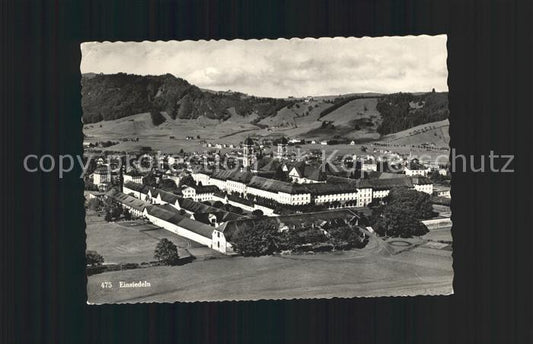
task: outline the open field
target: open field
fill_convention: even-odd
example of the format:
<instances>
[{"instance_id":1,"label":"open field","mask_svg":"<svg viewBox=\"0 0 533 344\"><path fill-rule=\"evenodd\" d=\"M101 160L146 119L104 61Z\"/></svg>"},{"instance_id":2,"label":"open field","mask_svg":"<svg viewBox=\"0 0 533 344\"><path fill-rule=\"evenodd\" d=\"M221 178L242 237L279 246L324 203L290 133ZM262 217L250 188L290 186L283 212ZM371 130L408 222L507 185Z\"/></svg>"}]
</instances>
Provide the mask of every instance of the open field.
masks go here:
<instances>
[{"instance_id":1,"label":"open field","mask_svg":"<svg viewBox=\"0 0 533 344\"><path fill-rule=\"evenodd\" d=\"M203 147L202 141L239 145L248 135L268 137L274 134L266 128L262 129L249 123L240 123L231 119L221 123L217 121L204 119L192 120L169 120L158 127L152 126L149 116L141 114L113 121L105 122L101 129L98 123L85 126L83 134L87 135L84 141L91 142L114 140L118 140L122 138L139 138L137 142L127 141L102 149L112 151L138 151L143 146L147 146L165 153L177 153L182 149L187 152L198 152L216 149ZM440 157L438 162L445 164L448 160L449 150L430 150L411 146L426 142L435 130L430 130L426 133L409 135L408 131L395 134L398 139L394 141L392 136L387 136L376 142L385 142L391 145L385 147L373 146L372 142L358 143L354 145L347 144L331 145L309 144L299 145L302 152L309 151L313 149L324 150L328 156L336 150L338 155L351 154L363 154L362 146L369 148L368 152L372 154L372 148L385 149L402 154L410 154L420 157L422 161L430 160L435 161L436 157ZM303 133L320 127L320 121L306 122L305 127L291 128L278 128L274 131L278 135L303 138ZM447 123L441 123L437 130L441 131L445 137L439 147L448 147ZM376 135L370 132L367 134L361 134L358 139L370 139ZM128 122L132 119L142 122L137 127ZM296 151L296 146L288 147L289 152ZM194 136L194 140L186 140L185 136ZM224 153L233 149L223 149L217 149ZM200 139L195 138L199 135Z\"/></svg>"},{"instance_id":2,"label":"open field","mask_svg":"<svg viewBox=\"0 0 533 344\"><path fill-rule=\"evenodd\" d=\"M237 146L248 136L259 137L286 136L292 138L300 138L320 140L333 138L335 133L356 140L356 145L345 144L328 146L317 144L300 145L302 151L314 149L325 150L328 155L335 150L341 155L348 154L362 154L361 146L372 148L372 141L390 144L385 147L376 146L376 148L388 149L398 153L412 154L418 156L428 156L420 160L434 160L438 156L442 156L439 162L445 164L448 160L449 150L428 150L423 148L411 147L432 141L438 147L449 147L448 120L426 124L380 138L375 130L380 120L379 114L375 109L375 99L355 99L317 121L318 115L326 106L321 102L313 101L306 105L313 107L308 116L302 116L304 106L290 109L286 108L280 110L276 116L265 118L259 123L270 127L260 127L249 123L250 118L234 115L226 121L215 120L202 117L193 120L171 119L168 115L163 113L166 121L157 127L153 125L149 114L140 114L115 120L84 125L85 142L93 142L113 140L120 143L103 149L110 151L139 151L143 145L164 153L177 153L182 149L187 152L196 152L216 149L203 147L203 140L211 143L232 144ZM353 129L353 121L372 118L374 126L357 130ZM335 126L334 128L321 128L322 120L331 120ZM138 141L120 141L123 139L138 139ZM186 136L193 136L194 140L186 140ZM224 153L232 149L217 149ZM289 147L289 151L294 151L295 147Z\"/></svg>"},{"instance_id":3,"label":"open field","mask_svg":"<svg viewBox=\"0 0 533 344\"><path fill-rule=\"evenodd\" d=\"M352 120L360 118L372 118L381 119L381 116L379 112L376 108L378 98L363 98L353 100L336 109L320 119L324 121L333 121L337 124L349 124Z\"/></svg>"},{"instance_id":4,"label":"open field","mask_svg":"<svg viewBox=\"0 0 533 344\"><path fill-rule=\"evenodd\" d=\"M438 147L448 147L450 139L449 134L449 119L420 125L403 131L384 136L381 140L389 143L403 145L419 145L425 143L433 143Z\"/></svg>"},{"instance_id":5,"label":"open field","mask_svg":"<svg viewBox=\"0 0 533 344\"><path fill-rule=\"evenodd\" d=\"M365 249L342 252L306 255L270 256L254 258L236 257L212 260L196 261L182 266L170 267L157 267L104 273L88 277L88 302L95 303L161 302L270 299L351 297L449 294L453 292L452 285L453 273L451 251L432 248L424 245L394 255L392 249L379 238L373 237ZM147 281L152 285L148 288L118 288L120 281L128 282L137 281ZM113 289L102 289L100 285L105 281L113 282Z\"/></svg>"},{"instance_id":6,"label":"open field","mask_svg":"<svg viewBox=\"0 0 533 344\"><path fill-rule=\"evenodd\" d=\"M214 251L207 249L191 240L186 239L166 230L140 220L123 222L105 222L102 215L100 218L93 213L86 216L86 236L87 250L95 250L104 257L105 263L138 263L154 261L154 251L157 244L162 238L167 238L178 246L178 250L183 250L185 249L195 256L202 258L206 256L221 256Z\"/></svg>"},{"instance_id":7,"label":"open field","mask_svg":"<svg viewBox=\"0 0 533 344\"><path fill-rule=\"evenodd\" d=\"M126 141L107 148L106 150L119 151L134 151L145 145L164 152L177 152L181 149L188 151L200 151L204 150L200 141L231 143L236 144L242 142L242 138L247 136L248 131L260 130L257 126L249 123L241 123L234 121L221 122L201 117L195 120L172 120L166 115L167 120L159 126L153 125L149 114L140 114L115 120L85 125L83 131L86 136L85 141L92 142L125 139L138 139L138 141ZM186 136L194 136L195 140L186 140ZM231 134L223 141L218 138ZM242 131L241 135L232 135L238 131ZM199 135L201 139L195 139Z\"/></svg>"}]
</instances>

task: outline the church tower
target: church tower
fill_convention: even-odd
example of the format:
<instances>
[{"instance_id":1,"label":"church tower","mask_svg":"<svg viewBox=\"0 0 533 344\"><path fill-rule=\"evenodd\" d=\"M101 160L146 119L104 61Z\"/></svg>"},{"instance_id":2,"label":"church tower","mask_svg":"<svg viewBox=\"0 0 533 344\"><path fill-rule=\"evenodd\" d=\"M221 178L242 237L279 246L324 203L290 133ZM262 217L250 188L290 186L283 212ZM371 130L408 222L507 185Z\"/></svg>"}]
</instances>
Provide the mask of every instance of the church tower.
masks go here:
<instances>
[{"instance_id":1,"label":"church tower","mask_svg":"<svg viewBox=\"0 0 533 344\"><path fill-rule=\"evenodd\" d=\"M287 146L288 142L286 138L284 137L283 136L279 142L278 141L277 149L276 158L280 160L286 158L287 154Z\"/></svg>"},{"instance_id":2,"label":"church tower","mask_svg":"<svg viewBox=\"0 0 533 344\"><path fill-rule=\"evenodd\" d=\"M250 169L253 163L254 153L254 141L249 137L244 141L243 146L243 168L246 170Z\"/></svg>"}]
</instances>

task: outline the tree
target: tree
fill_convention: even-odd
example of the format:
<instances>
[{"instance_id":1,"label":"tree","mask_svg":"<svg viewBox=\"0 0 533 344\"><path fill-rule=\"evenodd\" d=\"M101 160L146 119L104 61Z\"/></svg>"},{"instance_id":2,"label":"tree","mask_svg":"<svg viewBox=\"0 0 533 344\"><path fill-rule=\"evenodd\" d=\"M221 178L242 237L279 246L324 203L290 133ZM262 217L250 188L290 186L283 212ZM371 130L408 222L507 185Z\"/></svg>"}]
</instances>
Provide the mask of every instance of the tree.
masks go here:
<instances>
[{"instance_id":1,"label":"tree","mask_svg":"<svg viewBox=\"0 0 533 344\"><path fill-rule=\"evenodd\" d=\"M368 239L365 235L359 228L355 227L355 228L347 224L342 224L344 225L336 226L328 230L328 232L331 236L330 241L335 249L350 249L355 247L360 248L364 247L368 241Z\"/></svg>"},{"instance_id":2,"label":"tree","mask_svg":"<svg viewBox=\"0 0 533 344\"><path fill-rule=\"evenodd\" d=\"M114 206L111 211L111 214L112 218L118 219L122 214L123 208L119 206Z\"/></svg>"},{"instance_id":3,"label":"tree","mask_svg":"<svg viewBox=\"0 0 533 344\"><path fill-rule=\"evenodd\" d=\"M239 207L237 207L233 206L230 211L236 214L243 214L243 210Z\"/></svg>"},{"instance_id":4,"label":"tree","mask_svg":"<svg viewBox=\"0 0 533 344\"><path fill-rule=\"evenodd\" d=\"M212 206L216 208L221 209L224 207L224 203L223 203L220 201L215 201Z\"/></svg>"},{"instance_id":5,"label":"tree","mask_svg":"<svg viewBox=\"0 0 533 344\"><path fill-rule=\"evenodd\" d=\"M106 211L104 219L107 223L108 222L112 221L112 216L110 212L111 211L106 210Z\"/></svg>"},{"instance_id":6,"label":"tree","mask_svg":"<svg viewBox=\"0 0 533 344\"><path fill-rule=\"evenodd\" d=\"M393 205L397 204L399 207L404 209L406 213L408 213L420 219L428 219L433 217L433 208L431 202L431 198L429 194L406 188L393 188L385 199L384 197L384 202L388 205Z\"/></svg>"},{"instance_id":7,"label":"tree","mask_svg":"<svg viewBox=\"0 0 533 344\"><path fill-rule=\"evenodd\" d=\"M261 209L257 209L253 211L252 210L252 215L257 218L259 218L263 216L264 216L264 214L262 210Z\"/></svg>"},{"instance_id":8,"label":"tree","mask_svg":"<svg viewBox=\"0 0 533 344\"><path fill-rule=\"evenodd\" d=\"M285 249L296 250L303 246L311 244L312 245L326 242L328 239L321 229L308 227L304 227L302 228L296 228L285 232L284 239Z\"/></svg>"},{"instance_id":9,"label":"tree","mask_svg":"<svg viewBox=\"0 0 533 344\"><path fill-rule=\"evenodd\" d=\"M95 251L88 250L87 252L86 250L86 255L87 265L95 266L96 265L100 265L104 262L104 258L99 254Z\"/></svg>"},{"instance_id":10,"label":"tree","mask_svg":"<svg viewBox=\"0 0 533 344\"><path fill-rule=\"evenodd\" d=\"M275 179L282 181L289 181L289 178L287 173L282 170L281 166L277 168L273 177Z\"/></svg>"},{"instance_id":11,"label":"tree","mask_svg":"<svg viewBox=\"0 0 533 344\"><path fill-rule=\"evenodd\" d=\"M178 251L176 245L169 240L163 237L158 243L154 252L154 258L163 263L169 265L176 265L179 259Z\"/></svg>"},{"instance_id":12,"label":"tree","mask_svg":"<svg viewBox=\"0 0 533 344\"><path fill-rule=\"evenodd\" d=\"M174 180L170 179L163 179L160 181L159 188L161 188L163 190L171 192L175 191L179 190L178 189Z\"/></svg>"},{"instance_id":13,"label":"tree","mask_svg":"<svg viewBox=\"0 0 533 344\"><path fill-rule=\"evenodd\" d=\"M236 252L237 252L244 256L256 256L269 255L279 250L281 238L280 234L277 230L274 225L263 222L259 222L249 228L239 228L236 232L232 244Z\"/></svg>"},{"instance_id":14,"label":"tree","mask_svg":"<svg viewBox=\"0 0 533 344\"><path fill-rule=\"evenodd\" d=\"M152 174L151 173L145 177L142 178L142 183L149 186L156 187L157 186L156 177Z\"/></svg>"},{"instance_id":15,"label":"tree","mask_svg":"<svg viewBox=\"0 0 533 344\"><path fill-rule=\"evenodd\" d=\"M187 175L183 177L182 177L179 182L179 187L184 186L182 185L192 186L196 186L196 183L191 175Z\"/></svg>"},{"instance_id":16,"label":"tree","mask_svg":"<svg viewBox=\"0 0 533 344\"><path fill-rule=\"evenodd\" d=\"M131 213L127 208L123 213L124 219L128 221L131 220L132 216L131 217Z\"/></svg>"},{"instance_id":17,"label":"tree","mask_svg":"<svg viewBox=\"0 0 533 344\"><path fill-rule=\"evenodd\" d=\"M85 186L85 190L94 191L98 191L98 186L95 185L92 181L88 180L86 180L85 182L84 180Z\"/></svg>"},{"instance_id":18,"label":"tree","mask_svg":"<svg viewBox=\"0 0 533 344\"><path fill-rule=\"evenodd\" d=\"M383 235L394 237L409 237L427 234L428 230L414 215L409 213L395 205L386 208L381 218L378 218L374 226L375 231L380 235L385 236Z\"/></svg>"},{"instance_id":19,"label":"tree","mask_svg":"<svg viewBox=\"0 0 533 344\"><path fill-rule=\"evenodd\" d=\"M94 211L97 211L101 209L103 205L101 201L97 198L93 198L88 201L88 208Z\"/></svg>"},{"instance_id":20,"label":"tree","mask_svg":"<svg viewBox=\"0 0 533 344\"><path fill-rule=\"evenodd\" d=\"M428 232L427 228L419 221L422 219L427 219L433 217L433 211L429 194L403 188L393 188L390 192L388 196L383 199L384 204L377 206L372 209L372 216L370 220L375 230L379 235L397 237L407 237L423 235Z\"/></svg>"}]
</instances>

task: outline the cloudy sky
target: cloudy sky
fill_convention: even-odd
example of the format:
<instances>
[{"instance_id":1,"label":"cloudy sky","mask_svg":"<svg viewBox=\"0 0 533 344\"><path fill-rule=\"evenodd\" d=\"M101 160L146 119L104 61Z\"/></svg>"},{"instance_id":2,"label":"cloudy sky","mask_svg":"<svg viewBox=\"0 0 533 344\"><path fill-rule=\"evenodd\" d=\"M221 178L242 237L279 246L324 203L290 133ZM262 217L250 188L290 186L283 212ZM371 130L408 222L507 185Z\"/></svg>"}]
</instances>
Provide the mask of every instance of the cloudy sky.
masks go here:
<instances>
[{"instance_id":1,"label":"cloudy sky","mask_svg":"<svg viewBox=\"0 0 533 344\"><path fill-rule=\"evenodd\" d=\"M438 91L447 91L446 35L433 36L382 37L378 38L342 38L210 41L130 42L88 42L81 45L82 56L81 73L94 72L108 74L120 72L143 75L158 75L170 73L200 87L215 90L233 90L255 95L272 97L333 95L349 93L372 92L389 93L403 91L430 91L433 87Z\"/></svg>"}]
</instances>

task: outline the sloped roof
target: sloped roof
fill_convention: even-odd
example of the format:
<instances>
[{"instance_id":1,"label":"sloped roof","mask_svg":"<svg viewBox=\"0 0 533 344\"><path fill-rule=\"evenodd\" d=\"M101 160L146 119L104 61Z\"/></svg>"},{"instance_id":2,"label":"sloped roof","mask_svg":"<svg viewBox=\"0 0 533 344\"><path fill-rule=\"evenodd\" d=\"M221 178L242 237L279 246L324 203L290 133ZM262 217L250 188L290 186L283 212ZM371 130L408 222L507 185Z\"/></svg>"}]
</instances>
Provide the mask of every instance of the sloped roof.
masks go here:
<instances>
[{"instance_id":1,"label":"sloped roof","mask_svg":"<svg viewBox=\"0 0 533 344\"><path fill-rule=\"evenodd\" d=\"M179 226L204 237L207 238L211 239L214 228L211 226L188 218L184 218L178 223L178 227Z\"/></svg>"},{"instance_id":2,"label":"sloped roof","mask_svg":"<svg viewBox=\"0 0 533 344\"><path fill-rule=\"evenodd\" d=\"M147 208L147 210L148 214L170 223L176 224L176 225L183 219L187 217L185 216L180 214L176 211L174 211L166 207L159 205L154 205L151 207Z\"/></svg>"},{"instance_id":3,"label":"sloped roof","mask_svg":"<svg viewBox=\"0 0 533 344\"><path fill-rule=\"evenodd\" d=\"M214 191L214 196L216 196L221 198L225 198L226 197L226 193L225 195L222 191L216 191L215 193Z\"/></svg>"},{"instance_id":4,"label":"sloped roof","mask_svg":"<svg viewBox=\"0 0 533 344\"><path fill-rule=\"evenodd\" d=\"M127 182L125 182L124 185L125 186L130 189L137 191L141 191L145 185L137 183L130 181Z\"/></svg>"},{"instance_id":5,"label":"sloped roof","mask_svg":"<svg viewBox=\"0 0 533 344\"><path fill-rule=\"evenodd\" d=\"M163 201L174 204L179 198L179 196L172 193L157 189L157 193L161 199ZM156 196L154 195L154 197L158 197Z\"/></svg>"},{"instance_id":6,"label":"sloped roof","mask_svg":"<svg viewBox=\"0 0 533 344\"><path fill-rule=\"evenodd\" d=\"M211 239L214 228L206 224L202 223L198 221L192 220L185 216L158 205L154 205L147 209L149 214L162 220L176 225L190 231L200 235L207 238Z\"/></svg>"},{"instance_id":7,"label":"sloped roof","mask_svg":"<svg viewBox=\"0 0 533 344\"><path fill-rule=\"evenodd\" d=\"M319 167L314 166L306 165L303 171L303 175L305 178L317 181L325 181L327 177L327 174Z\"/></svg>"},{"instance_id":8,"label":"sloped roof","mask_svg":"<svg viewBox=\"0 0 533 344\"><path fill-rule=\"evenodd\" d=\"M327 183L344 184L348 184L352 186L357 186L358 182L358 180L344 177L329 175L328 175L326 179Z\"/></svg>"},{"instance_id":9,"label":"sloped roof","mask_svg":"<svg viewBox=\"0 0 533 344\"><path fill-rule=\"evenodd\" d=\"M231 212L223 211L218 211L220 212L211 213L216 216L217 220L218 223L224 222L237 220L241 218L243 218L243 216Z\"/></svg>"},{"instance_id":10,"label":"sloped roof","mask_svg":"<svg viewBox=\"0 0 533 344\"><path fill-rule=\"evenodd\" d=\"M276 192L282 192L292 194L296 194L309 193L302 185L295 185L291 183L257 176L254 176L251 180L248 186L267 191Z\"/></svg>"},{"instance_id":11,"label":"sloped roof","mask_svg":"<svg viewBox=\"0 0 533 344\"><path fill-rule=\"evenodd\" d=\"M220 189L216 186L212 185L204 186L200 186L192 185L194 186L189 186L195 189L195 190L197 194L210 193L214 193L220 191Z\"/></svg>"},{"instance_id":12,"label":"sloped roof","mask_svg":"<svg viewBox=\"0 0 533 344\"><path fill-rule=\"evenodd\" d=\"M282 165L280 161L276 159L273 159L267 158L266 157L261 160L266 161L268 161L263 166L259 168L259 171L264 172L276 172Z\"/></svg>"},{"instance_id":13,"label":"sloped roof","mask_svg":"<svg viewBox=\"0 0 533 344\"><path fill-rule=\"evenodd\" d=\"M433 183L428 177L422 176L413 176L412 178L411 176L412 183L415 185L422 185L433 184Z\"/></svg>"},{"instance_id":14,"label":"sloped roof","mask_svg":"<svg viewBox=\"0 0 533 344\"><path fill-rule=\"evenodd\" d=\"M303 175L306 164L304 161L300 161L292 164L287 164L288 166L289 171L292 171L292 169L296 169L296 170L300 177L304 176Z\"/></svg>"},{"instance_id":15,"label":"sloped roof","mask_svg":"<svg viewBox=\"0 0 533 344\"><path fill-rule=\"evenodd\" d=\"M127 181L129 182L124 183L124 186L135 191L145 194L147 194L149 190L151 190L153 195L155 191L156 193L156 188L146 185L138 183L136 183L132 181Z\"/></svg>"},{"instance_id":16,"label":"sloped roof","mask_svg":"<svg viewBox=\"0 0 533 344\"><path fill-rule=\"evenodd\" d=\"M191 212L196 213L208 213L218 211L218 209L202 203L193 201L192 199L184 198L180 198L178 199L179 205L180 207Z\"/></svg>"},{"instance_id":17,"label":"sloped roof","mask_svg":"<svg viewBox=\"0 0 533 344\"><path fill-rule=\"evenodd\" d=\"M210 175L214 172L213 171L205 169L202 164L201 166L200 164L201 168L193 172L196 174L201 174Z\"/></svg>"},{"instance_id":18,"label":"sloped roof","mask_svg":"<svg viewBox=\"0 0 533 344\"><path fill-rule=\"evenodd\" d=\"M207 213L197 213L193 215L194 219L195 220L209 225L210 223L209 218L209 214Z\"/></svg>"},{"instance_id":19,"label":"sloped roof","mask_svg":"<svg viewBox=\"0 0 533 344\"><path fill-rule=\"evenodd\" d=\"M380 172L378 179L389 179L400 178L404 178L407 177L403 174L398 173Z\"/></svg>"},{"instance_id":20,"label":"sloped roof","mask_svg":"<svg viewBox=\"0 0 533 344\"><path fill-rule=\"evenodd\" d=\"M107 196L112 197L118 193L120 192L115 188L112 188L108 190L105 194Z\"/></svg>"},{"instance_id":21,"label":"sloped roof","mask_svg":"<svg viewBox=\"0 0 533 344\"><path fill-rule=\"evenodd\" d=\"M190 199L184 199L180 198L179 201L180 207L195 214L209 214L213 214L217 217L217 221L220 222L239 219L243 216L213 207L199 202L196 202Z\"/></svg>"},{"instance_id":22,"label":"sloped roof","mask_svg":"<svg viewBox=\"0 0 533 344\"><path fill-rule=\"evenodd\" d=\"M358 185L360 188L364 187L368 187L377 190L389 189L395 187L413 187L412 179L408 177L402 178L380 179L360 179Z\"/></svg>"},{"instance_id":23,"label":"sloped roof","mask_svg":"<svg viewBox=\"0 0 533 344\"><path fill-rule=\"evenodd\" d=\"M253 206L254 204L253 202L247 199L242 198L234 195L228 195L228 200L230 200L234 202L249 206Z\"/></svg>"},{"instance_id":24,"label":"sloped roof","mask_svg":"<svg viewBox=\"0 0 533 344\"><path fill-rule=\"evenodd\" d=\"M428 168L419 162L415 160L411 160L408 165L407 168L411 170L427 170Z\"/></svg>"},{"instance_id":25,"label":"sloped roof","mask_svg":"<svg viewBox=\"0 0 533 344\"><path fill-rule=\"evenodd\" d=\"M318 183L314 184L305 184L305 188L312 194L314 195L337 194L357 192L357 188L355 185L346 183Z\"/></svg>"},{"instance_id":26,"label":"sloped roof","mask_svg":"<svg viewBox=\"0 0 533 344\"><path fill-rule=\"evenodd\" d=\"M251 180L254 175L253 173L249 172L242 172L234 170L220 170L222 171L217 171L212 174L211 178L213 178L221 180L230 180L243 183L247 183Z\"/></svg>"},{"instance_id":27,"label":"sloped roof","mask_svg":"<svg viewBox=\"0 0 533 344\"><path fill-rule=\"evenodd\" d=\"M435 185L433 189L435 190L433 191L449 191L452 189L448 186L440 185Z\"/></svg>"},{"instance_id":28,"label":"sloped roof","mask_svg":"<svg viewBox=\"0 0 533 344\"><path fill-rule=\"evenodd\" d=\"M294 167L298 173L300 177L304 177L311 180L320 181L325 181L327 178L327 173L330 169L329 164L323 164L319 166L313 165L309 165L304 162L300 162L293 165L293 169Z\"/></svg>"},{"instance_id":29,"label":"sloped roof","mask_svg":"<svg viewBox=\"0 0 533 344\"><path fill-rule=\"evenodd\" d=\"M110 197L119 202L123 204L131 207L142 212L145 208L149 206L150 204L137 198L121 192L113 188L106 193L106 196Z\"/></svg>"}]
</instances>

